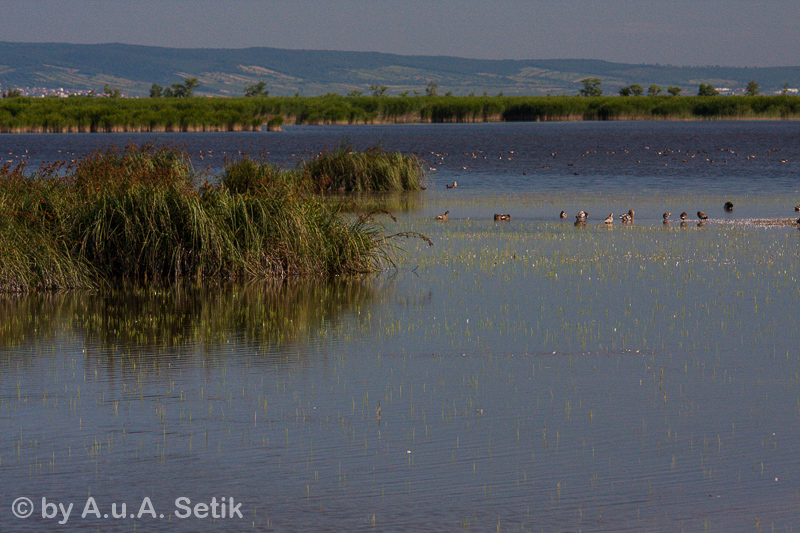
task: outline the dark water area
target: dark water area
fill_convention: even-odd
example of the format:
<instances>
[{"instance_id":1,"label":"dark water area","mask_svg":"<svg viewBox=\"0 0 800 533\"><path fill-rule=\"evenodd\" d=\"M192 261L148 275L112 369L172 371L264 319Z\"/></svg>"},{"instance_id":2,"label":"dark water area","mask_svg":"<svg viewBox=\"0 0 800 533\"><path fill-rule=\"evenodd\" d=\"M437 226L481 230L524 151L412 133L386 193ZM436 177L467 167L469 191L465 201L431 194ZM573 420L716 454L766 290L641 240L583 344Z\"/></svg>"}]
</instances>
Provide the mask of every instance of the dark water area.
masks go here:
<instances>
[{"instance_id":1,"label":"dark water area","mask_svg":"<svg viewBox=\"0 0 800 533\"><path fill-rule=\"evenodd\" d=\"M0 296L0 530L26 531L796 531L800 522L800 434L799 229L791 223L800 200L800 124L789 122L639 122L322 127L288 127L280 134L92 135L1 136L4 157L13 160L28 150L29 166L89 152L101 144L149 140L185 144L197 167L218 173L225 157L248 152L288 166L320 149L335 148L345 137L356 149L374 145L421 154L429 171L427 191L387 198L399 220L385 222L387 232L419 231L435 243L408 240L395 268L366 277L237 284L180 283L164 287L119 287L101 292ZM605 225L602 218L635 208L635 223ZM591 213L585 224L572 224L579 208ZM68 519L55 507L53 503L74 504ZM492 214L508 212L512 220L494 223ZM702 226L694 213L700 208L710 215ZM232 498L243 516L228 517ZM682 226L676 215L685 209L690 216ZM662 211L672 210L671 223L662 223ZM727 199L736 205L730 214L721 208ZM448 209L447 222L432 219Z\"/></svg>"},{"instance_id":2,"label":"dark water area","mask_svg":"<svg viewBox=\"0 0 800 533\"><path fill-rule=\"evenodd\" d=\"M668 190L676 192L743 194L780 192L798 194L797 174L800 169L800 123L793 121L699 121L691 122L572 122L396 125L366 126L287 126L281 133L93 134L51 134L7 135L0 138L3 162L27 161L31 170L45 162L66 161L82 157L102 146L149 142L179 146L190 153L197 169L208 169L215 175L221 171L226 157L263 157L272 163L289 167L319 151L336 149L342 141L358 149L379 145L386 149L418 154L425 159L433 179L457 179L461 185L479 192L557 192L565 190L592 192L643 190Z\"/></svg>"}]
</instances>

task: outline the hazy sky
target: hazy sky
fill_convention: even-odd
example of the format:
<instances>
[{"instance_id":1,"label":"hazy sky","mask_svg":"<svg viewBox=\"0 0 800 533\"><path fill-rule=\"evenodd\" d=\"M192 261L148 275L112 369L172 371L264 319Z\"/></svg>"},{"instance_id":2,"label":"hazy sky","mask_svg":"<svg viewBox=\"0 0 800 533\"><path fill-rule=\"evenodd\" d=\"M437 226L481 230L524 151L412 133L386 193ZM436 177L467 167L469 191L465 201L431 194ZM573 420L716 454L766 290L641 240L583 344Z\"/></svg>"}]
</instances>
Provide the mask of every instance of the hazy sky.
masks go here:
<instances>
[{"instance_id":1,"label":"hazy sky","mask_svg":"<svg viewBox=\"0 0 800 533\"><path fill-rule=\"evenodd\" d=\"M622 62L686 65L773 66L800 66L800 0L755 1L751 0L582 0L564 1L542 0L517 1L487 0L271 0L3 0L0 40L24 42L123 43L174 47L238 48L260 46L299 49L373 51L412 55L440 55L492 59L541 59L564 58L599 59Z\"/></svg>"}]
</instances>

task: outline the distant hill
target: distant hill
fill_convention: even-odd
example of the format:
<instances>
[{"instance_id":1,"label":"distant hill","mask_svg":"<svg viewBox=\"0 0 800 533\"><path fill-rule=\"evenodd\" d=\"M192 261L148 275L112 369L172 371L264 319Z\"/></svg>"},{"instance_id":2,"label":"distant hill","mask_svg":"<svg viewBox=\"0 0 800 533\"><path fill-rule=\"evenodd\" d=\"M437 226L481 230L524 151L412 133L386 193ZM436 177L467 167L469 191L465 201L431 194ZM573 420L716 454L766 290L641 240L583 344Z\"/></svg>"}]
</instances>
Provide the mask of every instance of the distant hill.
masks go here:
<instances>
[{"instance_id":1,"label":"distant hill","mask_svg":"<svg viewBox=\"0 0 800 533\"><path fill-rule=\"evenodd\" d=\"M147 96L153 83L166 87L190 77L197 77L202 85L195 93L200 96L242 96L246 86L263 81L272 96L302 95L309 96L331 93L346 94L352 91L370 92L369 85L386 86L387 96L404 92L424 94L427 84L435 82L441 95L449 91L456 95L476 94L535 95L576 94L583 86L579 80L589 77L599 77L604 94L616 94L621 86L637 83L647 88L652 84L683 87L685 94L696 94L698 85L704 83L741 92L751 80L757 81L763 94L778 92L786 85L795 90L800 86L800 67L745 68L729 67L680 67L664 65L636 65L593 60L481 60L450 57L410 56L376 53L277 49L271 48L223 49L182 49L115 44L83 45L48 43L0 43L0 89L41 87L50 90L61 88L66 92L93 90L101 94L105 85L120 89L125 96Z\"/></svg>"}]
</instances>

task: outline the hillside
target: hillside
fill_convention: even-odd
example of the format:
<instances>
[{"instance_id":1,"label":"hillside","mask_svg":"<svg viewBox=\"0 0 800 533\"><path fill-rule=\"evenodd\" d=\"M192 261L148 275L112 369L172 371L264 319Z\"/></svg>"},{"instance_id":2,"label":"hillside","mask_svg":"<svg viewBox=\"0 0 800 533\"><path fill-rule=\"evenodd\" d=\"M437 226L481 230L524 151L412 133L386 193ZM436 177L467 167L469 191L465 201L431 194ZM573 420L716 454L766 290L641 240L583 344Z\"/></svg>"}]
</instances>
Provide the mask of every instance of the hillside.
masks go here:
<instances>
[{"instance_id":1,"label":"hillside","mask_svg":"<svg viewBox=\"0 0 800 533\"><path fill-rule=\"evenodd\" d=\"M346 94L352 91L369 92L370 85L387 86L387 96L404 92L424 94L427 84L435 82L441 95L449 91L455 95L504 93L510 95L576 94L582 86L579 80L588 77L600 78L604 94L615 94L620 87L634 83L647 87L652 84L683 87L685 94L695 94L700 82L741 92L750 80L755 80L764 94L780 91L786 84L795 90L800 84L800 67L750 68L728 67L682 67L658 65L635 65L592 60L479 60L450 57L408 56L377 53L276 49L272 48L222 49L179 49L118 44L84 45L49 43L18 43L0 42L0 90L11 88L63 88L65 92L89 91L102 92L104 85L121 89L125 96L147 96L153 82L165 87L189 77L197 77L201 83L196 95L241 96L246 86L263 81L272 96L300 95L309 96L331 93Z\"/></svg>"}]
</instances>

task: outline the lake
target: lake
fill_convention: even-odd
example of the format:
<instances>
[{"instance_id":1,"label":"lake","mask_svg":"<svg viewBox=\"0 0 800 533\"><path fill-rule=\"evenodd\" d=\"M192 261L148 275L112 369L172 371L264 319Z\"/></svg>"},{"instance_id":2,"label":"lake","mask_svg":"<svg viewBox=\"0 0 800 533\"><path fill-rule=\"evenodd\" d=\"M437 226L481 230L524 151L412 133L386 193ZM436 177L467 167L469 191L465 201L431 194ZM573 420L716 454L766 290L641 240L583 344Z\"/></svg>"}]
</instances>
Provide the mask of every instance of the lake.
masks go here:
<instances>
[{"instance_id":1,"label":"lake","mask_svg":"<svg viewBox=\"0 0 800 533\"><path fill-rule=\"evenodd\" d=\"M400 240L394 266L374 275L326 280L180 283L145 288L125 285L91 293L4 295L0 304L0 529L19 531L795 531L800 520L800 337L799 236L794 207L800 203L800 122L731 121L727 122L602 122L364 126L288 126L282 133L13 135L0 137L3 162L27 161L29 171L46 162L75 159L107 144L176 143L212 181L227 158L248 154L285 166L345 142L360 150L374 145L420 155L429 174L427 191L381 197L398 220L383 219L387 233L414 231L431 237L434 247L418 239ZM635 209L634 223L621 224L619 214ZM575 213L588 210L588 221L575 225ZM511 221L494 222L494 213L510 213ZM448 210L447 222L433 219Z\"/></svg>"}]
</instances>

